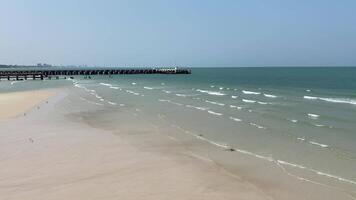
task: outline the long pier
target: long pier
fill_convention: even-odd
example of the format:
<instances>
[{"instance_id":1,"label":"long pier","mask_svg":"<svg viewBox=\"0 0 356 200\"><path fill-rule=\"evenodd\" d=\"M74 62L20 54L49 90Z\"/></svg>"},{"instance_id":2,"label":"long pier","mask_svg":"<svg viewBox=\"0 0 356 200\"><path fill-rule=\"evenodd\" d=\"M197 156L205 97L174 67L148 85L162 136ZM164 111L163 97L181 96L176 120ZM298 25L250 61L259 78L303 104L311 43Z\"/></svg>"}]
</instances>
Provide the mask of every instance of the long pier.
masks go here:
<instances>
[{"instance_id":1,"label":"long pier","mask_svg":"<svg viewBox=\"0 0 356 200\"><path fill-rule=\"evenodd\" d=\"M118 69L112 68L114 69L35 69L29 70L7 69L0 69L0 80L4 79L5 80L24 80L31 79L35 80L38 79L42 80L46 78L50 79L55 76L58 80L59 75L60 76L70 77L75 76L84 76L88 77L98 75L122 75L127 74L125 75L136 74L191 74L191 70L187 69L173 68L155 68L145 69L147 68L141 69Z\"/></svg>"}]
</instances>

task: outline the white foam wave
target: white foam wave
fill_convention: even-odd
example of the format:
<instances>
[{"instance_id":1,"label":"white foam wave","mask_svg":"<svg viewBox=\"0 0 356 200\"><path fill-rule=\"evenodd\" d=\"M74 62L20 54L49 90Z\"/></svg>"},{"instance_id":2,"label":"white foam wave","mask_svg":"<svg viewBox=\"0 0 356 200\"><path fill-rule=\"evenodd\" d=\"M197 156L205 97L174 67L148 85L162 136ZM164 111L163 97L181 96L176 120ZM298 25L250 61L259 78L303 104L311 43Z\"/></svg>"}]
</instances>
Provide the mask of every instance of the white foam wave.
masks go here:
<instances>
[{"instance_id":1,"label":"white foam wave","mask_svg":"<svg viewBox=\"0 0 356 200\"><path fill-rule=\"evenodd\" d=\"M299 121L295 119L287 119L290 121L294 123L297 123Z\"/></svg>"},{"instance_id":2,"label":"white foam wave","mask_svg":"<svg viewBox=\"0 0 356 200\"><path fill-rule=\"evenodd\" d=\"M309 141L310 144L316 145L323 148L327 148L328 146L329 145L318 143L319 142Z\"/></svg>"},{"instance_id":3,"label":"white foam wave","mask_svg":"<svg viewBox=\"0 0 356 200\"><path fill-rule=\"evenodd\" d=\"M208 109L209 108L202 107L198 107L190 105L186 105L186 107L190 108L194 108L195 109L204 111Z\"/></svg>"},{"instance_id":4,"label":"white foam wave","mask_svg":"<svg viewBox=\"0 0 356 200\"><path fill-rule=\"evenodd\" d=\"M106 83L100 83L100 85L111 87L113 85Z\"/></svg>"},{"instance_id":5,"label":"white foam wave","mask_svg":"<svg viewBox=\"0 0 356 200\"><path fill-rule=\"evenodd\" d=\"M225 104L217 102L206 100L204 101L211 104L222 106L225 106Z\"/></svg>"},{"instance_id":6,"label":"white foam wave","mask_svg":"<svg viewBox=\"0 0 356 200\"><path fill-rule=\"evenodd\" d=\"M244 90L241 91L245 94L248 94L257 95L262 94L260 92L256 92Z\"/></svg>"},{"instance_id":7,"label":"white foam wave","mask_svg":"<svg viewBox=\"0 0 356 200\"><path fill-rule=\"evenodd\" d=\"M168 94L173 93L171 91L163 90L162 91Z\"/></svg>"},{"instance_id":8,"label":"white foam wave","mask_svg":"<svg viewBox=\"0 0 356 200\"><path fill-rule=\"evenodd\" d=\"M219 116L222 116L224 114L216 112L212 111L209 110L208 113Z\"/></svg>"},{"instance_id":9,"label":"white foam wave","mask_svg":"<svg viewBox=\"0 0 356 200\"><path fill-rule=\"evenodd\" d=\"M135 85L138 83L133 82L130 84Z\"/></svg>"},{"instance_id":10,"label":"white foam wave","mask_svg":"<svg viewBox=\"0 0 356 200\"><path fill-rule=\"evenodd\" d=\"M256 127L260 129L266 129L266 128L257 124L250 122L249 124Z\"/></svg>"},{"instance_id":11,"label":"white foam wave","mask_svg":"<svg viewBox=\"0 0 356 200\"><path fill-rule=\"evenodd\" d=\"M298 137L297 139L303 141L305 141L305 138Z\"/></svg>"},{"instance_id":12,"label":"white foam wave","mask_svg":"<svg viewBox=\"0 0 356 200\"><path fill-rule=\"evenodd\" d=\"M259 101L256 103L263 105L267 105L269 103L265 102L261 102Z\"/></svg>"},{"instance_id":13,"label":"white foam wave","mask_svg":"<svg viewBox=\"0 0 356 200\"><path fill-rule=\"evenodd\" d=\"M318 97L308 96L304 96L303 98L305 99L316 100L318 99Z\"/></svg>"},{"instance_id":14,"label":"white foam wave","mask_svg":"<svg viewBox=\"0 0 356 200\"><path fill-rule=\"evenodd\" d=\"M237 96L232 95L231 98L236 99L239 97Z\"/></svg>"},{"instance_id":15,"label":"white foam wave","mask_svg":"<svg viewBox=\"0 0 356 200\"><path fill-rule=\"evenodd\" d=\"M243 107L233 105L229 105L230 108L238 108L236 109L241 110L242 108Z\"/></svg>"},{"instance_id":16,"label":"white foam wave","mask_svg":"<svg viewBox=\"0 0 356 200\"><path fill-rule=\"evenodd\" d=\"M242 120L238 118L230 117L230 119L237 122L241 122Z\"/></svg>"},{"instance_id":17,"label":"white foam wave","mask_svg":"<svg viewBox=\"0 0 356 200\"><path fill-rule=\"evenodd\" d=\"M108 101L109 104L114 105L118 105L114 102Z\"/></svg>"},{"instance_id":18,"label":"white foam wave","mask_svg":"<svg viewBox=\"0 0 356 200\"><path fill-rule=\"evenodd\" d=\"M153 90L155 88L145 86L145 87L142 88L149 90Z\"/></svg>"},{"instance_id":19,"label":"white foam wave","mask_svg":"<svg viewBox=\"0 0 356 200\"><path fill-rule=\"evenodd\" d=\"M271 98L277 98L277 96L270 94L263 93L265 94L262 94L266 97Z\"/></svg>"},{"instance_id":20,"label":"white foam wave","mask_svg":"<svg viewBox=\"0 0 356 200\"><path fill-rule=\"evenodd\" d=\"M203 93L205 93L211 95L218 96L222 96L227 95L221 92L213 91L204 90L198 89L196 91Z\"/></svg>"},{"instance_id":21,"label":"white foam wave","mask_svg":"<svg viewBox=\"0 0 356 200\"><path fill-rule=\"evenodd\" d=\"M116 90L121 89L118 87L110 86L111 89L115 89Z\"/></svg>"},{"instance_id":22,"label":"white foam wave","mask_svg":"<svg viewBox=\"0 0 356 200\"><path fill-rule=\"evenodd\" d=\"M307 116L312 119L316 119L320 117L320 115L309 113L308 112Z\"/></svg>"},{"instance_id":23,"label":"white foam wave","mask_svg":"<svg viewBox=\"0 0 356 200\"><path fill-rule=\"evenodd\" d=\"M328 102L333 103L340 103L347 104L356 105L356 101L355 99L343 98L335 98L321 97L305 96L304 97L305 99L314 100L319 100Z\"/></svg>"},{"instance_id":24,"label":"white foam wave","mask_svg":"<svg viewBox=\"0 0 356 200\"><path fill-rule=\"evenodd\" d=\"M141 95L138 93L130 90L126 90L126 92L134 95Z\"/></svg>"},{"instance_id":25,"label":"white foam wave","mask_svg":"<svg viewBox=\"0 0 356 200\"><path fill-rule=\"evenodd\" d=\"M250 103L255 103L257 101L245 99L242 99L243 102Z\"/></svg>"}]
</instances>

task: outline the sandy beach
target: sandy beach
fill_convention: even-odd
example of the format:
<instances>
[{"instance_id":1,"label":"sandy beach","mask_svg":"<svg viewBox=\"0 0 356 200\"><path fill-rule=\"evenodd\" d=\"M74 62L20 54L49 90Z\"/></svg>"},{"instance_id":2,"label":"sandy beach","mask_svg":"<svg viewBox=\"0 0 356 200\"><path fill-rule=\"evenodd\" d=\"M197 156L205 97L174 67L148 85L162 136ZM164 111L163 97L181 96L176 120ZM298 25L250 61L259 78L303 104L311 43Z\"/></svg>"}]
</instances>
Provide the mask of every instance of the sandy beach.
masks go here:
<instances>
[{"instance_id":1,"label":"sandy beach","mask_svg":"<svg viewBox=\"0 0 356 200\"><path fill-rule=\"evenodd\" d=\"M80 123L70 122L57 113L57 104L67 97L66 92L61 92L55 96L53 92L44 91L38 92L29 91L1 95L2 99L14 99L6 102L6 108L17 107L21 101L31 102L21 108L17 108L15 112L1 111L2 119L15 116L28 110L32 105L36 108L28 114L2 123L2 130L0 136L0 199L132 199L268 199L268 196L252 185L238 180L234 177L228 175L219 167L209 160L199 159L187 153L183 146L178 145L177 141L162 137L156 137L155 146L160 143L162 153L154 153L146 149L149 142L145 144L146 148L137 148L138 144L134 144L108 131L95 129ZM170 147L170 151L175 153L165 154L165 149L162 145ZM31 101L27 101L31 95Z\"/></svg>"},{"instance_id":2,"label":"sandy beach","mask_svg":"<svg viewBox=\"0 0 356 200\"><path fill-rule=\"evenodd\" d=\"M285 176L280 169L252 157L237 153L231 169L210 156L218 153L221 158L231 153L220 149L200 148L209 144L190 138L176 137L170 126L159 120L156 124L149 121L139 109L120 107L108 107L94 106L93 102L82 97L71 87L54 90L42 90L0 94L1 103L0 162L0 199L18 200L23 199L43 200L58 199L157 199L334 199L343 196L346 200L350 197L341 193L342 191L297 179L291 176Z\"/></svg>"}]
</instances>

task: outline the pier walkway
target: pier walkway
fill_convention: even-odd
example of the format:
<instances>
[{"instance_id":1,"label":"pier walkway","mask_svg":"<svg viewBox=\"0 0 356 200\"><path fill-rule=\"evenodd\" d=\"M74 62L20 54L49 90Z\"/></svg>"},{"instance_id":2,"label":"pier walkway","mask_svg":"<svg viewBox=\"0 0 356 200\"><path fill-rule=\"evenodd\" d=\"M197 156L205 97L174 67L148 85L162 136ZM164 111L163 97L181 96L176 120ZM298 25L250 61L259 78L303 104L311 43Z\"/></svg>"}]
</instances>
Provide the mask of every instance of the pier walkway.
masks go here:
<instances>
[{"instance_id":1,"label":"pier walkway","mask_svg":"<svg viewBox=\"0 0 356 200\"><path fill-rule=\"evenodd\" d=\"M22 80L32 79L34 80L38 79L42 80L45 78L51 79L53 77L57 78L61 76L67 77L78 76L88 76L86 77L97 75L121 75L128 74L126 75L133 74L191 74L191 70L187 69L171 68L155 68L147 69L149 68L139 69L118 69L112 68L114 69L34 69L36 70L31 69L27 70L9 69L0 69L0 80L4 79L7 80L13 80L11 79Z\"/></svg>"}]
</instances>

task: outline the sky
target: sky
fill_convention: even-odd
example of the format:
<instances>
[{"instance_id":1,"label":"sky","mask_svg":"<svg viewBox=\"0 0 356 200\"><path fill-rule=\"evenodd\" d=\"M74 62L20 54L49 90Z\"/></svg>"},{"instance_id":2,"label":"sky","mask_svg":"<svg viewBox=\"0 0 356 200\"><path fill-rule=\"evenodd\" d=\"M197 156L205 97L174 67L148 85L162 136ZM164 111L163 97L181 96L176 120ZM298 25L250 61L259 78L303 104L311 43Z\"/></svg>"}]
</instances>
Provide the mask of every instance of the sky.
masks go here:
<instances>
[{"instance_id":1,"label":"sky","mask_svg":"<svg viewBox=\"0 0 356 200\"><path fill-rule=\"evenodd\" d=\"M46 63L58 65L124 66L176 66L199 67L245 67L268 66L356 66L356 0L140 0L38 0L0 0L0 64L27 64Z\"/></svg>"}]
</instances>

